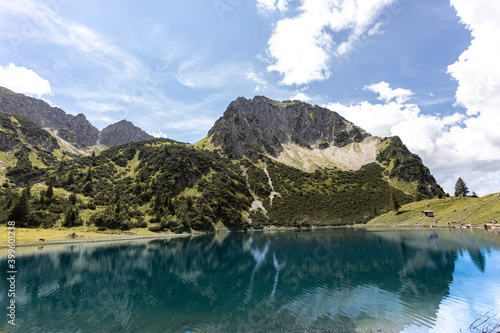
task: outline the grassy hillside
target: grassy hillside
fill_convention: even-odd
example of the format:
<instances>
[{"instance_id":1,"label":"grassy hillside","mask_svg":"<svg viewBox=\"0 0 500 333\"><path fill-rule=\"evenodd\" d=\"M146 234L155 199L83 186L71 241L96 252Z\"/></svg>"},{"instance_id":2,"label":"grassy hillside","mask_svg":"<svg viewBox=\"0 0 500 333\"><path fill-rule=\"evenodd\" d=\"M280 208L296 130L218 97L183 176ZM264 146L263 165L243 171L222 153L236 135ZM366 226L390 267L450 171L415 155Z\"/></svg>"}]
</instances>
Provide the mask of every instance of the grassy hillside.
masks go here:
<instances>
[{"instance_id":1,"label":"grassy hillside","mask_svg":"<svg viewBox=\"0 0 500 333\"><path fill-rule=\"evenodd\" d=\"M24 153L17 153L17 164L6 168L8 176L17 171L24 177L11 178L11 182L0 189L0 220L5 221L15 215L19 220L19 226L52 228L88 226L100 229L129 230L135 228L149 228L154 231L188 232L195 231L258 229L268 226L295 226L299 227L349 224L364 222L390 209L389 194L391 190L401 204L413 200L411 196L389 185L383 176L384 168L375 163L369 164L357 171L319 170L313 173L307 173L264 157L254 164L249 159L231 160L211 151L199 149L170 140L159 139L121 145L107 150L98 155L54 160L43 168L34 166L30 156L36 149L24 147ZM244 167L247 171L246 175L241 171ZM21 173L23 167L27 173Z\"/></svg>"},{"instance_id":2,"label":"grassy hillside","mask_svg":"<svg viewBox=\"0 0 500 333\"><path fill-rule=\"evenodd\" d=\"M372 156L353 170L331 166L325 168L317 166L314 172L306 172L284 164L269 156L256 153L253 160L246 158L231 159L207 138L194 145L190 145L165 139L155 139L121 145L102 151L74 151L69 144L23 117L0 113L0 223L15 219L17 227L38 228L86 228L90 231L146 229L156 232L177 232L260 229L266 227L300 227L342 225L367 222L378 215L390 211L392 194L401 205L411 202L417 189L423 198L437 190L435 182L416 155L411 155L397 138L385 140L375 162L375 144ZM352 144L348 150L356 154L360 144Z\"/></svg>"},{"instance_id":3,"label":"grassy hillside","mask_svg":"<svg viewBox=\"0 0 500 333\"><path fill-rule=\"evenodd\" d=\"M467 197L452 197L441 199L433 199L410 203L401 207L399 214L394 212L390 212L377 217L370 221L366 226L432 226L447 227L448 223L452 226L457 226L459 221L461 226L469 224L473 226L483 226L485 222L489 223L492 220L500 221L500 193L496 193L479 198ZM422 217L422 210L433 210L435 217ZM496 226L500 226L500 222Z\"/></svg>"}]
</instances>

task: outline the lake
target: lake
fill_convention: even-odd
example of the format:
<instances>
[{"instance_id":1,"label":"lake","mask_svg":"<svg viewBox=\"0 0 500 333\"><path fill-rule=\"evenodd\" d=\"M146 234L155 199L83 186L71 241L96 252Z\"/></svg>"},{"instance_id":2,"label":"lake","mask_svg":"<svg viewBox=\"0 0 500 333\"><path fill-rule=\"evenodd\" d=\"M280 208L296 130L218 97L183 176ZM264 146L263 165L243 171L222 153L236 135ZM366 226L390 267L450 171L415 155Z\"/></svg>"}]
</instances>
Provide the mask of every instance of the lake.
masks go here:
<instances>
[{"instance_id":1,"label":"lake","mask_svg":"<svg viewBox=\"0 0 500 333\"><path fill-rule=\"evenodd\" d=\"M500 321L500 235L491 231L461 229L427 230L393 229L336 229L315 231L246 232L136 241L18 248L16 298L16 325L14 329L3 318L4 331L13 332L314 332L460 332L479 332L486 327L492 327ZM1 283L0 308L7 309L6 283ZM4 250L2 250L1 277L5 282L7 269ZM469 326L476 320L477 326L482 320L493 317L475 330Z\"/></svg>"}]
</instances>

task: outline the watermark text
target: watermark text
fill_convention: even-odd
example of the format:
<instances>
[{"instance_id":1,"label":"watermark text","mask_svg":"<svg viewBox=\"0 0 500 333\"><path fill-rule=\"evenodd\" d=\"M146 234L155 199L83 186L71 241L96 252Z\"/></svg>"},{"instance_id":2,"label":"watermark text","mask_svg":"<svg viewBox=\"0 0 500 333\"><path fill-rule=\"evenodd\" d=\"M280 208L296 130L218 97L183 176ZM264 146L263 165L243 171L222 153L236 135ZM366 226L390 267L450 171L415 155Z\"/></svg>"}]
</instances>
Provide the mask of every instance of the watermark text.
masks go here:
<instances>
[{"instance_id":1,"label":"watermark text","mask_svg":"<svg viewBox=\"0 0 500 333\"><path fill-rule=\"evenodd\" d=\"M9 319L8 324L15 326L16 314L16 281L17 273L15 251L16 244L15 223L14 221L10 221L7 223L8 227L7 229L8 233L8 243L7 266L7 284L8 282L7 294L8 298L7 315Z\"/></svg>"}]
</instances>

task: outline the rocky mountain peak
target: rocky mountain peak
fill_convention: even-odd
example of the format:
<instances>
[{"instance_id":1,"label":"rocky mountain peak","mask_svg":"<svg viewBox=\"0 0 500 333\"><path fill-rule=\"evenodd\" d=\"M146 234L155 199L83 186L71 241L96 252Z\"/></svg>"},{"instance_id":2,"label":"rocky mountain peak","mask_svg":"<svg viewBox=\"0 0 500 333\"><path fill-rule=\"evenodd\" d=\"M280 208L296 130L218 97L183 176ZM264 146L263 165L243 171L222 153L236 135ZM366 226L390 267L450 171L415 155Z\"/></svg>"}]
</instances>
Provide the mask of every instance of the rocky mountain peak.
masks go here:
<instances>
[{"instance_id":1,"label":"rocky mountain peak","mask_svg":"<svg viewBox=\"0 0 500 333\"><path fill-rule=\"evenodd\" d=\"M0 87L0 111L10 114L18 115L29 119L42 128L50 129L67 142L76 144L78 146L93 146L97 144L101 138L100 143L110 147L125 143L144 140L154 138L128 121L124 120L105 128L102 133L88 121L84 114L80 113L74 116L57 107L53 107L41 100L16 93L6 88Z\"/></svg>"},{"instance_id":2,"label":"rocky mountain peak","mask_svg":"<svg viewBox=\"0 0 500 333\"><path fill-rule=\"evenodd\" d=\"M101 131L99 138L99 142L104 145L111 147L130 142L140 141L145 140L152 139L153 137L129 121L126 120L122 120L114 124L108 126Z\"/></svg>"},{"instance_id":3,"label":"rocky mountain peak","mask_svg":"<svg viewBox=\"0 0 500 333\"><path fill-rule=\"evenodd\" d=\"M82 146L92 146L96 144L99 137L99 130L92 125L83 114L80 113L69 121L61 128L58 131L58 135L63 139L68 142L75 143Z\"/></svg>"},{"instance_id":4,"label":"rocky mountain peak","mask_svg":"<svg viewBox=\"0 0 500 333\"><path fill-rule=\"evenodd\" d=\"M268 154L276 158L282 151L284 144L293 144L307 148L316 145L320 145L324 148L331 146L342 147L354 142L360 142L371 135L359 127L348 121L338 114L327 109L299 101L288 101L278 102L262 96L257 96L252 99L248 99L241 97L230 103L224 114L215 124L209 132L213 144L222 147L225 152L231 156L239 158L245 156L255 160L259 154Z\"/></svg>"}]
</instances>

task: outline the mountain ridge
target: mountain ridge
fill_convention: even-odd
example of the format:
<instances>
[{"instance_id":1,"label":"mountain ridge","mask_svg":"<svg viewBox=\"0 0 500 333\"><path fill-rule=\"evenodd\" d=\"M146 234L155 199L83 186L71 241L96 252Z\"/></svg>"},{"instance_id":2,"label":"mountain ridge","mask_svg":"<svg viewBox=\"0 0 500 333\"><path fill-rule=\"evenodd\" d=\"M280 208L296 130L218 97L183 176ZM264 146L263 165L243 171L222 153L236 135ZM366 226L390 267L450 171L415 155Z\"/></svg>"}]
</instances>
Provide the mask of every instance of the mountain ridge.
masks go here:
<instances>
[{"instance_id":1,"label":"mountain ridge","mask_svg":"<svg viewBox=\"0 0 500 333\"><path fill-rule=\"evenodd\" d=\"M50 130L62 139L68 142L76 144L78 148L95 146L101 144L99 140L102 134L99 130L88 121L84 114L80 113L75 116L68 114L59 107L53 107L46 103L45 101L14 92L4 87L0 87L0 111L10 114L15 114L29 119L42 128ZM124 127L122 131L117 132L115 131L112 138L105 140L109 145L105 145L111 147L116 144L120 144L140 140L152 139L153 137L134 125ZM116 123L107 126L107 128L113 125L120 126ZM104 133L105 138L109 138L108 134Z\"/></svg>"},{"instance_id":2,"label":"mountain ridge","mask_svg":"<svg viewBox=\"0 0 500 333\"><path fill-rule=\"evenodd\" d=\"M257 96L252 99L248 99L241 97L230 103L222 117L218 119L208 134L213 144L220 147L231 156L238 158L246 156L253 160L258 159L258 153L268 154L277 158L283 150L282 144L290 143L305 147L309 147L320 142L324 143L321 148L326 148L331 145L341 147L354 142L360 142L370 135L362 129L330 110L298 101L277 102L263 96Z\"/></svg>"},{"instance_id":3,"label":"mountain ridge","mask_svg":"<svg viewBox=\"0 0 500 333\"><path fill-rule=\"evenodd\" d=\"M1 184L0 191L0 221L15 220L16 226L41 227L68 227L86 224L89 228L126 230L147 227L156 232L168 230L175 232L260 229L269 226L309 227L365 223L382 213L390 211L393 204L434 197L443 191L417 155L411 153L398 137L384 138L375 137L329 110L297 101L278 102L257 95L253 100L240 98L232 103L202 141L193 145L166 139L151 139L117 145L96 153L89 151L84 156L64 151L56 146L51 152L40 142L30 141L33 133L38 133L61 147L71 145L59 137L55 138L33 122L20 116L5 114L5 124L0 124L0 134L19 140L14 150L0 153ZM115 131L134 127L130 122L121 121L102 132L115 139ZM65 128L71 133L71 128L86 124L82 115ZM310 170L304 170L306 163L310 163Z\"/></svg>"},{"instance_id":4,"label":"mountain ridge","mask_svg":"<svg viewBox=\"0 0 500 333\"><path fill-rule=\"evenodd\" d=\"M241 97L230 103L226 110L209 131L206 138L200 141L199 146L219 147L229 158L240 158L247 157L254 162L263 157L268 157L274 160L307 172L323 169L358 170L371 163L377 163L385 168L384 176L395 179L399 182L413 183L413 190L406 185L406 192L410 194L416 191L426 195L434 196L444 191L418 156L410 152L399 137L383 138L373 136L360 127L350 122L334 111L300 101L275 101L263 96L255 96L252 100Z\"/></svg>"}]
</instances>

